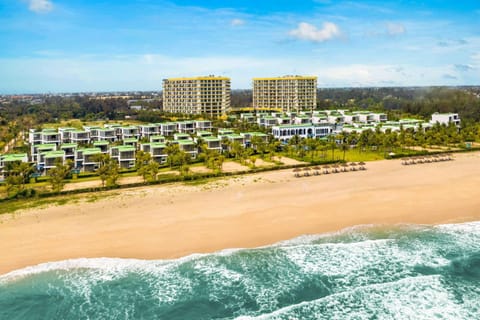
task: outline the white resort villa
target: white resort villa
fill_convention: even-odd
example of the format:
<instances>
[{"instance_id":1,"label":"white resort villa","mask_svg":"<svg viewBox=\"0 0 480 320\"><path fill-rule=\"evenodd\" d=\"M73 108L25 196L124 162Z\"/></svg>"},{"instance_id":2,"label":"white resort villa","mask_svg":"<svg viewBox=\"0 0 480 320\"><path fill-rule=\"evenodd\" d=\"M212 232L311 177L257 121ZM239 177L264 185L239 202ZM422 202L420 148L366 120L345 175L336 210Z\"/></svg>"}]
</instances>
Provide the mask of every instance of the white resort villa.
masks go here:
<instances>
[{"instance_id":1,"label":"white resort villa","mask_svg":"<svg viewBox=\"0 0 480 320\"><path fill-rule=\"evenodd\" d=\"M56 129L47 128L40 130L31 129L28 134L29 153L0 155L0 176L10 162L33 162L38 172L43 174L55 166L56 162L69 160L73 161L76 170L87 172L95 171L99 165L95 160L98 154L108 154L119 163L120 167L127 169L135 166L135 156L138 149L150 153L154 160L162 164L166 162L168 155L164 152L168 144L178 144L179 148L187 153L194 159L198 156L200 140L210 149L221 152L228 151L234 141L245 147L256 147L251 144L252 137L259 137L265 141L268 141L268 134L259 132L249 132L239 133L229 129L218 128L213 131L212 122L207 120L186 120L186 121L155 123L135 125L106 124L102 127L96 126L85 126L81 129L67 127ZM447 125L451 123L459 127L460 121L458 114L433 114L430 123L417 119L402 119L398 121L388 121L386 114L366 111L332 110L322 111L281 112L261 113L242 113L237 118L247 123L255 123L271 132L271 136L284 143L295 136L306 138L322 138L342 132L361 132L378 128L384 132L388 130L395 132L405 129L416 130L426 130L437 123ZM215 136L212 131L217 132Z\"/></svg>"}]
</instances>

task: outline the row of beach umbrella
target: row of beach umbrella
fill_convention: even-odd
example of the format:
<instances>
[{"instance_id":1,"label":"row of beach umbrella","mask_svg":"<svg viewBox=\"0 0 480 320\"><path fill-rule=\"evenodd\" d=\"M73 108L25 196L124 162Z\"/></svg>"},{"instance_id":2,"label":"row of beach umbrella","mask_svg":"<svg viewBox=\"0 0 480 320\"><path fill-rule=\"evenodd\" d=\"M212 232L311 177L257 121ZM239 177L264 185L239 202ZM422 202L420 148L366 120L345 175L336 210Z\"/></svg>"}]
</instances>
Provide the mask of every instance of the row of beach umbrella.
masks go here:
<instances>
[{"instance_id":1,"label":"row of beach umbrella","mask_svg":"<svg viewBox=\"0 0 480 320\"><path fill-rule=\"evenodd\" d=\"M450 154L435 154L437 155L416 156L402 159L402 165L410 165L428 163L436 162L447 161L453 160L453 156Z\"/></svg>"},{"instance_id":2,"label":"row of beach umbrella","mask_svg":"<svg viewBox=\"0 0 480 320\"><path fill-rule=\"evenodd\" d=\"M301 168L297 168L293 169L294 176L297 177L326 174L353 171L361 170L366 170L366 163L362 162L354 163L356 162L347 163L330 165L318 166Z\"/></svg>"}]
</instances>

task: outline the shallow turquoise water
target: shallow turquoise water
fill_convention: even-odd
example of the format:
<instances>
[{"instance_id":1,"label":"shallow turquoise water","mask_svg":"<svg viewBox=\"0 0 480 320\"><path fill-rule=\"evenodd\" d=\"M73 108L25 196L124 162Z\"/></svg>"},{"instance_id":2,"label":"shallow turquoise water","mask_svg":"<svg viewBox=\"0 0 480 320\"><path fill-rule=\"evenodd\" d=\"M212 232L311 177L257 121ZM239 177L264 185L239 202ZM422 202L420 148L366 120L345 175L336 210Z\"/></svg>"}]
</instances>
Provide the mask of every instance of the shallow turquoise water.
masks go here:
<instances>
[{"instance_id":1,"label":"shallow turquoise water","mask_svg":"<svg viewBox=\"0 0 480 320\"><path fill-rule=\"evenodd\" d=\"M290 319L478 319L480 314L480 222L431 227L421 226L400 226L387 230L371 226L358 227L333 234L303 237L266 247L244 250L228 250L214 254L196 255L176 260L154 261L116 259L79 259L45 264L16 271L0 277L0 319Z\"/></svg>"}]
</instances>

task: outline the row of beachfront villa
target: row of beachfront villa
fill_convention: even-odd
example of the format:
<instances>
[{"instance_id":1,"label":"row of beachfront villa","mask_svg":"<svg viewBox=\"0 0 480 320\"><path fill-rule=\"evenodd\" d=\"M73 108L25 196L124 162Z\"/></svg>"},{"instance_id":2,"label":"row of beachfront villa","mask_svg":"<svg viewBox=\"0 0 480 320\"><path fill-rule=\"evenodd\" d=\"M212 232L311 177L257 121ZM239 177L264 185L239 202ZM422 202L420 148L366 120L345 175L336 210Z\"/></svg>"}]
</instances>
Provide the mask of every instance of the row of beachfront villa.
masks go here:
<instances>
[{"instance_id":1,"label":"row of beachfront villa","mask_svg":"<svg viewBox=\"0 0 480 320\"><path fill-rule=\"evenodd\" d=\"M117 142L102 140L91 142L91 146L85 148L76 143L60 143L32 144L32 151L30 155L24 154L12 154L0 156L0 172L7 167L9 162L30 162L34 163L39 173L45 173L56 165L59 160L64 163L68 160L72 161L75 169L84 172L92 172L99 168L98 155L103 154L108 154L119 163L120 167L126 169L134 167L137 150L141 150L151 155L154 160L161 164L166 163L168 156L166 149L169 144L177 144L181 150L190 155L193 160L198 156L200 144L204 144L207 149L223 152L230 150L234 141L245 147L256 148L252 143L252 137L258 137L264 141L268 142L268 135L260 132L237 133L229 129L220 129L215 137L211 131L199 130L193 135L186 133L176 133L170 138L160 135L149 135L149 142L142 142L135 138L126 138Z\"/></svg>"},{"instance_id":2,"label":"row of beachfront villa","mask_svg":"<svg viewBox=\"0 0 480 320\"><path fill-rule=\"evenodd\" d=\"M30 154L11 154L0 156L0 172L11 161L33 162L42 173L55 166L57 159L73 161L75 168L84 171L94 171L98 166L95 156L100 153L108 153L119 162L122 168L129 168L135 166L135 151L140 150L150 153L154 159L160 163L166 162L167 156L164 151L167 143L176 143L184 151L196 159L198 152L198 139L202 138L208 148L220 151L228 150L228 144L222 143L226 140L235 141L249 148L251 136L257 135L266 140L268 136L261 132L235 134L232 130L218 129L218 136L212 134L212 122L207 120L186 121L155 123L123 126L118 124L106 124L102 127L96 126L86 126L81 130L74 128L44 129L39 131L32 129L29 133ZM365 111L327 110L325 111L273 113L242 113L237 117L243 121L270 128L273 137L285 143L294 136L316 138L322 138L342 132L353 133L360 133L366 130L374 130L378 128L383 132L389 131L397 132L403 129L419 130L420 128L427 129L436 123L460 125L458 114L433 114L430 122L417 119L402 119L398 121L388 121L385 114ZM149 143L140 143L140 139ZM82 147L86 145L90 148Z\"/></svg>"},{"instance_id":3,"label":"row of beachfront villa","mask_svg":"<svg viewBox=\"0 0 480 320\"><path fill-rule=\"evenodd\" d=\"M378 128L383 132L389 131L394 132L399 132L402 128L406 130L410 129L416 131L421 128L425 130L430 128L437 123L447 125L451 123L457 126L461 125L458 114L450 113L443 114L435 112L429 122L423 120L410 118L397 121L388 121L386 114L367 111L329 110L322 111L306 111L281 113L277 112L267 113L243 113L239 115L239 119L248 123L255 123L262 127L270 128L273 136L283 142L286 142L294 136L318 138L323 138L329 135L343 132L352 133L360 133L367 130L375 130Z\"/></svg>"},{"instance_id":4,"label":"row of beachfront villa","mask_svg":"<svg viewBox=\"0 0 480 320\"><path fill-rule=\"evenodd\" d=\"M312 111L290 112L283 113L277 112L252 114L254 113L242 113L239 118L249 123L256 123L261 126L266 127L271 127L279 125L292 125L311 124L315 125L328 124L335 125L360 123L364 124L377 123L381 123L387 121L387 115L384 113L379 113L367 111L332 110L323 110L319 111Z\"/></svg>"}]
</instances>

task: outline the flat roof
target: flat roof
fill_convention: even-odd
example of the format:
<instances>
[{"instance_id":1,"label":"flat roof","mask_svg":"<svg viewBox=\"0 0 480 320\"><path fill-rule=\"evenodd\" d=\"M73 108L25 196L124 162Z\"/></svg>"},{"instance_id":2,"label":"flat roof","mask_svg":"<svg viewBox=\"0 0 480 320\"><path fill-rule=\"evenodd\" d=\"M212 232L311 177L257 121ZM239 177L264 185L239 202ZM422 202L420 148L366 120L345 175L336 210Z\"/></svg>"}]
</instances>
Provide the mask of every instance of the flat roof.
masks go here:
<instances>
[{"instance_id":1,"label":"flat roof","mask_svg":"<svg viewBox=\"0 0 480 320\"><path fill-rule=\"evenodd\" d=\"M289 76L271 77L267 77L253 78L253 81L262 80L317 80L318 77L316 76L302 76L298 75L296 76Z\"/></svg>"},{"instance_id":2,"label":"flat roof","mask_svg":"<svg viewBox=\"0 0 480 320\"><path fill-rule=\"evenodd\" d=\"M190 140L174 140L174 142L179 144L186 145L191 145L195 144L194 141Z\"/></svg>"},{"instance_id":3,"label":"flat roof","mask_svg":"<svg viewBox=\"0 0 480 320\"><path fill-rule=\"evenodd\" d=\"M99 140L101 141L97 141L93 142L93 145L106 145L110 144L109 142L104 140Z\"/></svg>"},{"instance_id":4,"label":"flat roof","mask_svg":"<svg viewBox=\"0 0 480 320\"><path fill-rule=\"evenodd\" d=\"M284 125L280 125L274 126L274 128L278 127L279 128L301 128L314 127L314 125L312 124L288 124Z\"/></svg>"},{"instance_id":5,"label":"flat roof","mask_svg":"<svg viewBox=\"0 0 480 320\"><path fill-rule=\"evenodd\" d=\"M110 149L118 149L118 151L134 151L136 150L134 146L123 145L121 146L114 146Z\"/></svg>"},{"instance_id":6,"label":"flat roof","mask_svg":"<svg viewBox=\"0 0 480 320\"><path fill-rule=\"evenodd\" d=\"M221 141L221 139L217 137L211 136L207 137L204 137L203 140L206 141Z\"/></svg>"},{"instance_id":7,"label":"flat roof","mask_svg":"<svg viewBox=\"0 0 480 320\"><path fill-rule=\"evenodd\" d=\"M268 136L267 134L260 132L247 132L242 134L248 134L254 136Z\"/></svg>"},{"instance_id":8,"label":"flat roof","mask_svg":"<svg viewBox=\"0 0 480 320\"><path fill-rule=\"evenodd\" d=\"M228 138L236 139L240 138L243 139L244 137L242 135L238 134L227 134L229 135L224 135Z\"/></svg>"},{"instance_id":9,"label":"flat roof","mask_svg":"<svg viewBox=\"0 0 480 320\"><path fill-rule=\"evenodd\" d=\"M7 162L14 161L20 161L28 156L27 155L26 153L21 153L23 154L8 154L0 155L0 158L2 158L2 160Z\"/></svg>"},{"instance_id":10,"label":"flat roof","mask_svg":"<svg viewBox=\"0 0 480 320\"><path fill-rule=\"evenodd\" d=\"M88 148L83 151L83 155L93 155L101 153L101 149L99 148Z\"/></svg>"},{"instance_id":11,"label":"flat roof","mask_svg":"<svg viewBox=\"0 0 480 320\"><path fill-rule=\"evenodd\" d=\"M41 144L39 145L35 145L35 147L39 150L43 149L56 148L56 144Z\"/></svg>"},{"instance_id":12,"label":"flat roof","mask_svg":"<svg viewBox=\"0 0 480 320\"><path fill-rule=\"evenodd\" d=\"M153 143L148 144L151 146L149 147L156 148L154 147L166 148L166 144L164 143L155 142Z\"/></svg>"},{"instance_id":13,"label":"flat roof","mask_svg":"<svg viewBox=\"0 0 480 320\"><path fill-rule=\"evenodd\" d=\"M164 81L180 81L189 80L187 81L198 80L202 81L209 80L229 80L231 79L227 77L215 76L198 76L196 77L186 77L172 78L164 79Z\"/></svg>"},{"instance_id":14,"label":"flat roof","mask_svg":"<svg viewBox=\"0 0 480 320\"><path fill-rule=\"evenodd\" d=\"M55 158L60 157L65 155L65 152L62 150L58 151L51 151L43 153L41 154L43 154L45 158Z\"/></svg>"}]
</instances>

